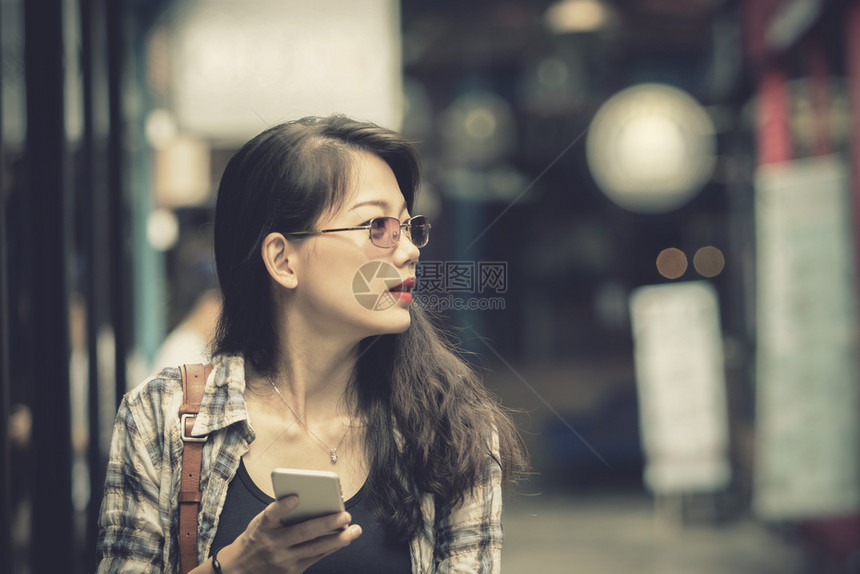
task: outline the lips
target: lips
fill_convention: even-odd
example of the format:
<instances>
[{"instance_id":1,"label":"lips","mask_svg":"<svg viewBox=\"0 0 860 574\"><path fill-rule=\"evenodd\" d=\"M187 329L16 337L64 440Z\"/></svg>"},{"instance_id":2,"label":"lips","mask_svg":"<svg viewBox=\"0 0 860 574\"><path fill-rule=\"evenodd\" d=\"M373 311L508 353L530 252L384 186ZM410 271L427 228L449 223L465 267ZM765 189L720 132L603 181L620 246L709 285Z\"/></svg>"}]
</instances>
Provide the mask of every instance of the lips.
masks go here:
<instances>
[{"instance_id":1,"label":"lips","mask_svg":"<svg viewBox=\"0 0 860 574\"><path fill-rule=\"evenodd\" d=\"M415 278L409 278L394 286L389 288L388 291L394 293L402 293L411 294L411 291L415 288L416 282L417 282Z\"/></svg>"},{"instance_id":2,"label":"lips","mask_svg":"<svg viewBox=\"0 0 860 574\"><path fill-rule=\"evenodd\" d=\"M387 290L395 297L407 303L412 303L412 294L411 292L414 288L416 284L416 278L409 278Z\"/></svg>"}]
</instances>

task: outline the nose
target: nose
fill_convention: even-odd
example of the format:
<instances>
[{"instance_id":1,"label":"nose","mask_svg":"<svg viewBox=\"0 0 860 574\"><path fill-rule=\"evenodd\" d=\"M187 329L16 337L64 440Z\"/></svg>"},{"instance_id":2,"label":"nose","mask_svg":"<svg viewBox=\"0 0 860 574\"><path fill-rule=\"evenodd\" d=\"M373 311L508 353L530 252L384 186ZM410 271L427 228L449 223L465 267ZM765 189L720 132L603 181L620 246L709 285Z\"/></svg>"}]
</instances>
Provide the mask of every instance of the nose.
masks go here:
<instances>
[{"instance_id":1,"label":"nose","mask_svg":"<svg viewBox=\"0 0 860 574\"><path fill-rule=\"evenodd\" d=\"M417 263L420 255L420 251L414 244L406 233L401 233L399 240L393 252L393 262L397 267L401 267L409 263Z\"/></svg>"}]
</instances>

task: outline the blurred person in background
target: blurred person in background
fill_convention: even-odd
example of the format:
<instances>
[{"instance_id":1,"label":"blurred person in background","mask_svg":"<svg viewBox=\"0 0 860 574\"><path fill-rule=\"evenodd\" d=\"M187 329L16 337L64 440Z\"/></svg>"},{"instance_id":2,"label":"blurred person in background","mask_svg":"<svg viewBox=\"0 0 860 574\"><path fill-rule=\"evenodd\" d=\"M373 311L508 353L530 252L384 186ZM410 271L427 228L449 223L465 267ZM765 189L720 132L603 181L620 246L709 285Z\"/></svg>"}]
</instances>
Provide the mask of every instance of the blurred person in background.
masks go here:
<instances>
[{"instance_id":1,"label":"blurred person in background","mask_svg":"<svg viewBox=\"0 0 860 574\"><path fill-rule=\"evenodd\" d=\"M205 362L209 361L207 348L212 338L221 307L220 302L220 297L216 289L212 288L204 291L196 298L191 309L182 320L168 335L159 347L153 361L153 366L156 371L171 366L175 367L183 364Z\"/></svg>"},{"instance_id":2,"label":"blurred person in background","mask_svg":"<svg viewBox=\"0 0 860 574\"><path fill-rule=\"evenodd\" d=\"M152 372L158 372L167 367L176 367L183 364L204 363L209 361L209 345L213 338L221 306L213 257L211 233L202 231L210 227L199 219L207 216L211 222L211 212L206 210L192 217L190 237L179 241L173 273L175 288L175 313L179 320L158 348L152 363Z\"/></svg>"},{"instance_id":3,"label":"blurred person in background","mask_svg":"<svg viewBox=\"0 0 860 574\"><path fill-rule=\"evenodd\" d=\"M496 572L500 571L502 490L526 464L526 454L513 423L469 367L411 299L420 247L428 242L430 225L424 216L409 217L419 180L417 150L398 134L371 124L335 116L299 120L270 128L246 144L228 164L218 192L213 240L222 301L209 378L192 435L208 436L203 452L196 572ZM126 395L117 416L100 519L99 572L175 572L178 567L178 501L182 448L178 413L183 396L179 369L171 366ZM276 467L337 471L348 511L284 527L281 521L302 504L294 496L275 501L269 473ZM373 305L357 298L356 283L366 282ZM387 282L377 277L381 267L392 271Z\"/></svg>"}]
</instances>

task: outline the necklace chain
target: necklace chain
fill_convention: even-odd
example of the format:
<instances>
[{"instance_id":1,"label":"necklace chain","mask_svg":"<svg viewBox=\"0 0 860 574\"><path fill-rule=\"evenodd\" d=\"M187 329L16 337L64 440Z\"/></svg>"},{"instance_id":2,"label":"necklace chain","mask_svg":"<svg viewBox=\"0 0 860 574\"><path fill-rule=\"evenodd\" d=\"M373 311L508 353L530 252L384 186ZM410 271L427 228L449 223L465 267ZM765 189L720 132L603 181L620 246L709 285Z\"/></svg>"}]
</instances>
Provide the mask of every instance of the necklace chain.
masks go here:
<instances>
[{"instance_id":1,"label":"necklace chain","mask_svg":"<svg viewBox=\"0 0 860 574\"><path fill-rule=\"evenodd\" d=\"M313 431L302 419L286 400L272 379L267 379L274 390L281 400L301 425L306 430L329 452L330 460L332 464L336 464L338 461L337 451L343 442L350 428L350 425L348 425L336 446L332 448L315 433Z\"/></svg>"}]
</instances>

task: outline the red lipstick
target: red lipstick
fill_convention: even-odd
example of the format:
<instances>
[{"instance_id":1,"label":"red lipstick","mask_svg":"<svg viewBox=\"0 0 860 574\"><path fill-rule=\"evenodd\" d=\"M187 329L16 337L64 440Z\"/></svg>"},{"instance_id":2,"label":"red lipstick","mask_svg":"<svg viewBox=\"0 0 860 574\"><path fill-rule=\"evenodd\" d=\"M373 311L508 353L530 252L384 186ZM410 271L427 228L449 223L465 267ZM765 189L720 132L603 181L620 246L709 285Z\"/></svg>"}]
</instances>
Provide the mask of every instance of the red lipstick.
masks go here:
<instances>
[{"instance_id":1,"label":"red lipstick","mask_svg":"<svg viewBox=\"0 0 860 574\"><path fill-rule=\"evenodd\" d=\"M388 289L391 294L399 299L408 302L412 302L413 297L411 292L414 288L417 282L415 278L409 278L398 284Z\"/></svg>"}]
</instances>

